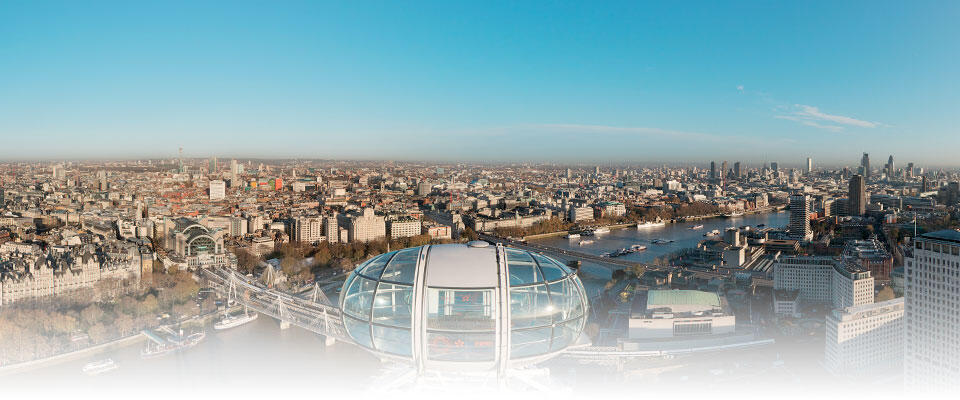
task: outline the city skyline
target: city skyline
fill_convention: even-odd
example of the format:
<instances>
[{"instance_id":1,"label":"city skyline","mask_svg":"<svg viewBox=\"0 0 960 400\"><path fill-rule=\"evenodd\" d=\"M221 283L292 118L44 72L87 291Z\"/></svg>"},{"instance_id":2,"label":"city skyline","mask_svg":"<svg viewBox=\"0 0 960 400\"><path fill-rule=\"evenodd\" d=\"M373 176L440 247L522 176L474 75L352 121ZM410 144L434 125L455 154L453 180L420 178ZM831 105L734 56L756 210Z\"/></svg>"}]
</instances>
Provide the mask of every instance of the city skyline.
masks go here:
<instances>
[{"instance_id":1,"label":"city skyline","mask_svg":"<svg viewBox=\"0 0 960 400\"><path fill-rule=\"evenodd\" d=\"M688 9L614 3L600 5L432 4L419 15L390 3L373 10L350 4L294 3L271 7L248 3L222 7L192 4L139 5L103 3L34 2L0 5L0 45L7 50L0 60L0 129L5 140L0 160L171 158L182 145L185 157L302 158L415 161L602 163L615 164L705 163L726 160L756 164L775 161L786 167L803 167L806 157L813 157L814 167L855 165L860 151L926 167L959 166L946 152L929 151L930 142L946 147L960 144L953 111L959 103L953 45L936 39L960 34L952 23L960 10L955 4L875 2L868 7L854 4L804 3L777 7L749 2L733 5L697 4Z\"/></svg>"}]
</instances>

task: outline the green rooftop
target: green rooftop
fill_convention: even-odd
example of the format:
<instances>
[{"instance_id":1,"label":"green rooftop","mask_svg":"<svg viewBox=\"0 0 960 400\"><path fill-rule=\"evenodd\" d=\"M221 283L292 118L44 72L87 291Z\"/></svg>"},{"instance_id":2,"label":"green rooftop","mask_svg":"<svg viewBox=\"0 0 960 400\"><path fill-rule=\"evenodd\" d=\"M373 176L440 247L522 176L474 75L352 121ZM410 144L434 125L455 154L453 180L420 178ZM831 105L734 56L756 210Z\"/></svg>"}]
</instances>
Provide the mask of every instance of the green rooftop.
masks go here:
<instances>
[{"instance_id":1,"label":"green rooftop","mask_svg":"<svg viewBox=\"0 0 960 400\"><path fill-rule=\"evenodd\" d=\"M676 305L695 305L716 307L720 307L720 300L718 295L714 293L694 290L649 290L647 296L647 309Z\"/></svg>"}]
</instances>

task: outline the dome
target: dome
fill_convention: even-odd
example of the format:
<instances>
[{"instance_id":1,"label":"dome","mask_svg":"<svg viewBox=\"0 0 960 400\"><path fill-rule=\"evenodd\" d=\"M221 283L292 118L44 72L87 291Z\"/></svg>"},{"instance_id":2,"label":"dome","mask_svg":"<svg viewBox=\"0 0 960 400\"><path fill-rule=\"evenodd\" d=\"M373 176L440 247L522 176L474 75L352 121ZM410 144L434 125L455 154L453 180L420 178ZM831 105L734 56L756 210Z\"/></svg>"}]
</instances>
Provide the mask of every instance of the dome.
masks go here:
<instances>
[{"instance_id":1,"label":"dome","mask_svg":"<svg viewBox=\"0 0 960 400\"><path fill-rule=\"evenodd\" d=\"M382 356L409 360L422 368L496 368L529 364L544 360L564 350L578 339L585 325L587 301L580 279L565 265L541 254L500 246L490 246L472 242L467 244L428 245L391 252L374 257L356 268L345 282L340 300L344 323L349 335L357 344Z\"/></svg>"}]
</instances>

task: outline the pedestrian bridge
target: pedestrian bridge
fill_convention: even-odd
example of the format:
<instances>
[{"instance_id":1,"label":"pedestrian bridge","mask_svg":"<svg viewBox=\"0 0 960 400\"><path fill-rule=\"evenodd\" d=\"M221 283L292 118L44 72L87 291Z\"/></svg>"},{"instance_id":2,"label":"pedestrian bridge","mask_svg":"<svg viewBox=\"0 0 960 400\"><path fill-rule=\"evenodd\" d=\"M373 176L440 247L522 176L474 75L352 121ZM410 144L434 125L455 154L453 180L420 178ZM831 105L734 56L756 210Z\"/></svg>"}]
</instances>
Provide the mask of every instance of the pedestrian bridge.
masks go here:
<instances>
[{"instance_id":1,"label":"pedestrian bridge","mask_svg":"<svg viewBox=\"0 0 960 400\"><path fill-rule=\"evenodd\" d=\"M269 288L254 280L230 268L217 267L201 269L200 275L207 280L210 287L218 291L230 301L243 305L250 309L277 319L283 324L295 325L328 338L350 343L354 342L345 331L340 310L324 294L319 285L314 285L314 289L305 293L311 298L300 297Z\"/></svg>"}]
</instances>

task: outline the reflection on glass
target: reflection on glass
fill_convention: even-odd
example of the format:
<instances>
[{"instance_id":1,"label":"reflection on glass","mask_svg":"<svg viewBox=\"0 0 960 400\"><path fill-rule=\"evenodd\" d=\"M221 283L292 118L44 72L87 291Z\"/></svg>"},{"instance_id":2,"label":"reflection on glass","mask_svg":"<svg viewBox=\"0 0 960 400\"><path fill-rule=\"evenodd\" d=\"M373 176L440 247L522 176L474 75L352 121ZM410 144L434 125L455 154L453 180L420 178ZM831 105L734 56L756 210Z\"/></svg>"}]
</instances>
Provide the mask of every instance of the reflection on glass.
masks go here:
<instances>
[{"instance_id":1,"label":"reflection on glass","mask_svg":"<svg viewBox=\"0 0 960 400\"><path fill-rule=\"evenodd\" d=\"M408 328L411 326L412 301L412 287L381 282L377 290L373 304L372 321L379 324Z\"/></svg>"},{"instance_id":2,"label":"reflection on glass","mask_svg":"<svg viewBox=\"0 0 960 400\"><path fill-rule=\"evenodd\" d=\"M512 330L511 335L511 347L510 356L513 358L520 358L544 354L550 352L551 330L550 326L539 328Z\"/></svg>"},{"instance_id":3,"label":"reflection on glass","mask_svg":"<svg viewBox=\"0 0 960 400\"><path fill-rule=\"evenodd\" d=\"M369 323L357 320L348 316L344 318L344 325L350 335L359 345L370 348L372 346L370 334L370 327Z\"/></svg>"},{"instance_id":4,"label":"reflection on glass","mask_svg":"<svg viewBox=\"0 0 960 400\"><path fill-rule=\"evenodd\" d=\"M428 358L432 360L445 361L468 361L472 362L483 361L492 361L495 357L495 336L494 332L484 333L440 332L428 332L427 339Z\"/></svg>"},{"instance_id":5,"label":"reflection on glass","mask_svg":"<svg viewBox=\"0 0 960 400\"><path fill-rule=\"evenodd\" d=\"M345 295L345 299L343 303L343 311L347 314L362 320L368 320L373 298L374 289L376 288L377 282L358 276L351 283Z\"/></svg>"},{"instance_id":6,"label":"reflection on glass","mask_svg":"<svg viewBox=\"0 0 960 400\"><path fill-rule=\"evenodd\" d=\"M413 248L400 251L390 260L383 272L381 279L385 281L400 283L412 284L414 280L419 253L420 248Z\"/></svg>"},{"instance_id":7,"label":"reflection on glass","mask_svg":"<svg viewBox=\"0 0 960 400\"><path fill-rule=\"evenodd\" d=\"M377 280L381 278L381 274L386 264L396 252L391 252L376 257L366 262L364 266L359 270L361 274L369 278Z\"/></svg>"},{"instance_id":8,"label":"reflection on glass","mask_svg":"<svg viewBox=\"0 0 960 400\"><path fill-rule=\"evenodd\" d=\"M522 328L538 326L548 326L552 323L551 315L554 311L554 307L550 299L546 285L535 285L522 287L510 288L511 325L515 328Z\"/></svg>"},{"instance_id":9,"label":"reflection on glass","mask_svg":"<svg viewBox=\"0 0 960 400\"><path fill-rule=\"evenodd\" d=\"M576 339L577 335L581 328L582 318L578 318L555 326L553 330L553 341L551 347L551 351L558 351L570 345Z\"/></svg>"},{"instance_id":10,"label":"reflection on glass","mask_svg":"<svg viewBox=\"0 0 960 400\"><path fill-rule=\"evenodd\" d=\"M536 264L528 253L509 249L506 250L509 276L509 285L514 286L536 283L542 281L542 277Z\"/></svg>"},{"instance_id":11,"label":"reflection on glass","mask_svg":"<svg viewBox=\"0 0 960 400\"><path fill-rule=\"evenodd\" d=\"M533 256L536 260L546 281L555 281L562 278L567 275L567 274L557 263L550 259L539 254L533 253Z\"/></svg>"},{"instance_id":12,"label":"reflection on glass","mask_svg":"<svg viewBox=\"0 0 960 400\"><path fill-rule=\"evenodd\" d=\"M495 319L494 289L472 290L442 289L428 288L427 296L428 316L427 325L428 329L457 330L472 331L495 330Z\"/></svg>"},{"instance_id":13,"label":"reflection on glass","mask_svg":"<svg viewBox=\"0 0 960 400\"><path fill-rule=\"evenodd\" d=\"M372 328L373 342L376 349L395 355L408 356L412 356L412 343L410 330L406 329L402 329L373 325Z\"/></svg>"}]
</instances>

